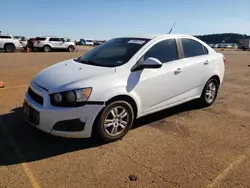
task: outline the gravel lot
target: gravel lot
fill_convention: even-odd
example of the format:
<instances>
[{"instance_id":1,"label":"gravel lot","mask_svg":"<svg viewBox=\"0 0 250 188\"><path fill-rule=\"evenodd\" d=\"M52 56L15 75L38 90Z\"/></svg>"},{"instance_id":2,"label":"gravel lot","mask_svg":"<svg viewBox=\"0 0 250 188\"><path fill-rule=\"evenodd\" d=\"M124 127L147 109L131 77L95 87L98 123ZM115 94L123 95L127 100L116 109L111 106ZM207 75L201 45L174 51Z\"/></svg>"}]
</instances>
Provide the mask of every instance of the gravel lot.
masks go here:
<instances>
[{"instance_id":1,"label":"gravel lot","mask_svg":"<svg viewBox=\"0 0 250 188\"><path fill-rule=\"evenodd\" d=\"M79 52L23 53L0 53L0 80L5 82L6 87L0 90L0 135L0 187L15 187L19 188L38 187L84 187L88 188L95 187L134 187L138 188L153 187L161 187L165 188L174 187L198 188L203 187L229 187L246 188L250 186L250 52L236 51L222 51L227 59L225 78L215 104L208 108L200 109L192 102L145 117L136 121L132 129L121 141L104 145L97 145L89 139L65 139L48 135L37 130L29 125L24 121L21 107L24 95L30 81L39 71L57 62L78 56L86 51L80 48Z\"/></svg>"}]
</instances>

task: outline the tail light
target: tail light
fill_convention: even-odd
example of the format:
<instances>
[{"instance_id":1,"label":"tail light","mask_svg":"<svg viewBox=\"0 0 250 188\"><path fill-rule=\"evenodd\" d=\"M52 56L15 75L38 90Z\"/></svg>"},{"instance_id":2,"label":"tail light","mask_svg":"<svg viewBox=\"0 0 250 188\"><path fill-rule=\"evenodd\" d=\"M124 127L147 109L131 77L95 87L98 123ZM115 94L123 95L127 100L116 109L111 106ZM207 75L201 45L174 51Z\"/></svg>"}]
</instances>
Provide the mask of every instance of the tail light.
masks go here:
<instances>
[{"instance_id":1,"label":"tail light","mask_svg":"<svg viewBox=\"0 0 250 188\"><path fill-rule=\"evenodd\" d=\"M225 65L226 63L226 59L223 55L223 61Z\"/></svg>"},{"instance_id":2,"label":"tail light","mask_svg":"<svg viewBox=\"0 0 250 188\"><path fill-rule=\"evenodd\" d=\"M39 40L37 41L38 45L41 41Z\"/></svg>"}]
</instances>

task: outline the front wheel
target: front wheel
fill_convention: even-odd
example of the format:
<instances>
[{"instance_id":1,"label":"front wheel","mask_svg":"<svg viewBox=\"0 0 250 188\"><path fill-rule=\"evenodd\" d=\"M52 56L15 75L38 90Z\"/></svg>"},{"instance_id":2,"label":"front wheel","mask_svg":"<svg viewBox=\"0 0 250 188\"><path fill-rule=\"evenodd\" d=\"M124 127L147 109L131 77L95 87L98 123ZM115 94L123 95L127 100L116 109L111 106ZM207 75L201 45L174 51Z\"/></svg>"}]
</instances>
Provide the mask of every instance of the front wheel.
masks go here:
<instances>
[{"instance_id":1,"label":"front wheel","mask_svg":"<svg viewBox=\"0 0 250 188\"><path fill-rule=\"evenodd\" d=\"M94 136L99 140L103 142L112 142L120 139L125 136L130 129L133 123L134 117L134 113L133 109L129 103L124 101L116 101L109 104L102 110L100 115L96 118L98 118L94 126Z\"/></svg>"},{"instance_id":2,"label":"front wheel","mask_svg":"<svg viewBox=\"0 0 250 188\"><path fill-rule=\"evenodd\" d=\"M207 107L211 105L215 102L217 96L219 85L218 81L216 79L212 78L206 83L206 84L204 88L201 96L199 101L202 106Z\"/></svg>"}]
</instances>

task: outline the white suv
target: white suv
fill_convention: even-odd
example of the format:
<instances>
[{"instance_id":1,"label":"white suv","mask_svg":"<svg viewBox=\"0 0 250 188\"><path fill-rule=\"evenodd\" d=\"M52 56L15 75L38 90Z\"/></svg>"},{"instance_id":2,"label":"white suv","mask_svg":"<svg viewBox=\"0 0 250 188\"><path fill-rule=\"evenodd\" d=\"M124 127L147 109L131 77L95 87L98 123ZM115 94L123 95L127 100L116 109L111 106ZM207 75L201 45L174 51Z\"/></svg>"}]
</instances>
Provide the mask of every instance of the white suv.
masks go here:
<instances>
[{"instance_id":1,"label":"white suv","mask_svg":"<svg viewBox=\"0 0 250 188\"><path fill-rule=\"evenodd\" d=\"M66 50L70 52L73 52L75 49L75 43L73 42L67 41L63 38L55 37L36 37L35 41L34 42L34 46L33 44L34 49L41 50L45 51L43 52L48 52L54 50Z\"/></svg>"},{"instance_id":2,"label":"white suv","mask_svg":"<svg viewBox=\"0 0 250 188\"><path fill-rule=\"evenodd\" d=\"M0 50L3 49L7 52L14 52L15 50L23 47L19 40L18 39L14 39L11 35L0 35Z\"/></svg>"},{"instance_id":3,"label":"white suv","mask_svg":"<svg viewBox=\"0 0 250 188\"><path fill-rule=\"evenodd\" d=\"M64 61L47 68L41 72L32 80L28 91L25 95L24 110L27 121L41 130L57 136L80 138L96 135L104 141L114 141L123 137L130 129L135 119L155 112L181 104L196 99L203 106L208 106L214 103L220 86L224 78L225 60L224 56L214 50L208 45L202 41L192 36L186 35L168 35L170 34L153 37L125 37L112 39L93 49L81 57Z\"/></svg>"}]
</instances>

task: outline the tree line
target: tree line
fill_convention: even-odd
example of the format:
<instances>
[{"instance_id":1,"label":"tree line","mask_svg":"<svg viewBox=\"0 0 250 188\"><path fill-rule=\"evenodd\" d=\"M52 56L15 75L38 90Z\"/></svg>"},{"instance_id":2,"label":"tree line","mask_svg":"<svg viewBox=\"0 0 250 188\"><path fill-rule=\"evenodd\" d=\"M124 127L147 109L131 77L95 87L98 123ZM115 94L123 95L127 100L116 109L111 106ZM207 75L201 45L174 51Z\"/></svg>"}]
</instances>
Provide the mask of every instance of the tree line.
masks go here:
<instances>
[{"instance_id":1,"label":"tree line","mask_svg":"<svg viewBox=\"0 0 250 188\"><path fill-rule=\"evenodd\" d=\"M220 34L213 34L201 35L197 35L196 37L209 44L224 43L222 42L229 43L239 43L239 41L243 39L250 38L250 36L248 36L245 34L241 35L243 34L231 33L222 33Z\"/></svg>"}]
</instances>

